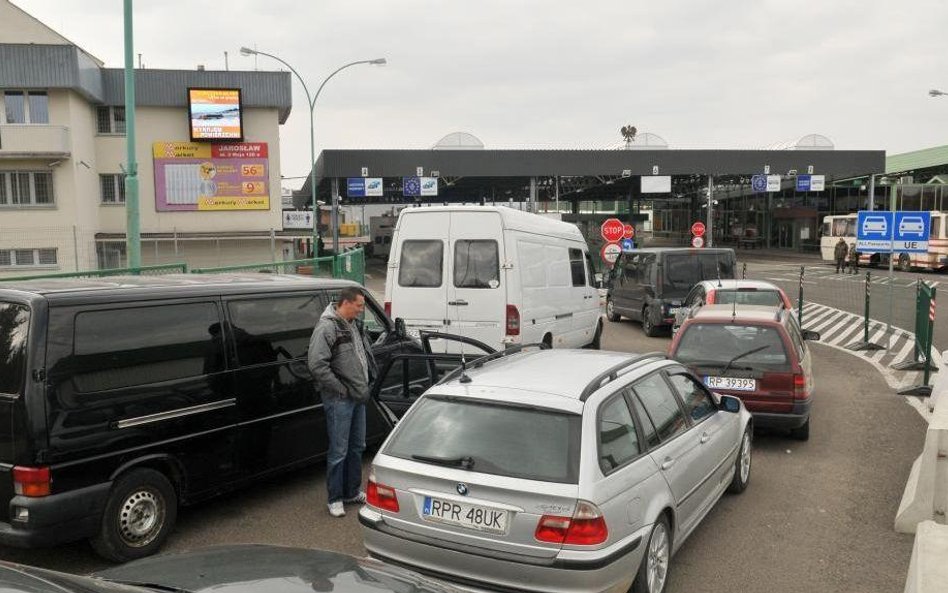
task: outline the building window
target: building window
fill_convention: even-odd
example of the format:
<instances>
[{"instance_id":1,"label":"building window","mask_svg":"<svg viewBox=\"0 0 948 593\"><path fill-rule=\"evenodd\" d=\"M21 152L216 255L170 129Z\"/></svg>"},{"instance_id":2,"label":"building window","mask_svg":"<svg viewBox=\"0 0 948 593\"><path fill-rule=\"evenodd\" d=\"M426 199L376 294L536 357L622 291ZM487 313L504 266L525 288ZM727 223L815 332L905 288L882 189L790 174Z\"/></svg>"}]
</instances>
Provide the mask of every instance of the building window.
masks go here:
<instances>
[{"instance_id":1,"label":"building window","mask_svg":"<svg viewBox=\"0 0 948 593\"><path fill-rule=\"evenodd\" d=\"M54 204L52 173L48 172L13 171L0 171L0 207L49 206Z\"/></svg>"},{"instance_id":2,"label":"building window","mask_svg":"<svg viewBox=\"0 0 948 593\"><path fill-rule=\"evenodd\" d=\"M40 248L38 249L0 249L0 267L56 267L58 264L57 248Z\"/></svg>"},{"instance_id":3,"label":"building window","mask_svg":"<svg viewBox=\"0 0 948 593\"><path fill-rule=\"evenodd\" d=\"M98 269L113 269L126 267L126 243L122 241L103 241L96 243L96 252Z\"/></svg>"},{"instance_id":4,"label":"building window","mask_svg":"<svg viewBox=\"0 0 948 593\"><path fill-rule=\"evenodd\" d=\"M124 135L126 131L125 108L116 106L99 106L97 109L97 132L100 134L111 134Z\"/></svg>"},{"instance_id":5,"label":"building window","mask_svg":"<svg viewBox=\"0 0 948 593\"><path fill-rule=\"evenodd\" d=\"M125 176L122 174L104 174L100 176L101 200L101 204L125 204Z\"/></svg>"},{"instance_id":6,"label":"building window","mask_svg":"<svg viewBox=\"0 0 948 593\"><path fill-rule=\"evenodd\" d=\"M4 91L5 121L9 124L49 124L48 97L46 91Z\"/></svg>"}]
</instances>

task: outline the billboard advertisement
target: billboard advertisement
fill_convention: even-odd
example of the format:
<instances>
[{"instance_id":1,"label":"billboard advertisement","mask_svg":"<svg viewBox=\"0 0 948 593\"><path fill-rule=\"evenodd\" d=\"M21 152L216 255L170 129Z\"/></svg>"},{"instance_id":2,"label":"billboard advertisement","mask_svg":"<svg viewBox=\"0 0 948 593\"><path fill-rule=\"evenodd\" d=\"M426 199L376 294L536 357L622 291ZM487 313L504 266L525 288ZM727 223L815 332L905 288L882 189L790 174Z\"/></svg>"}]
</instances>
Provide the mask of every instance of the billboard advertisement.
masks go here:
<instances>
[{"instance_id":1,"label":"billboard advertisement","mask_svg":"<svg viewBox=\"0 0 948 593\"><path fill-rule=\"evenodd\" d=\"M220 89L188 88L188 100L190 124L190 137L192 141L239 141L243 140L242 121L242 110L240 89Z\"/></svg>"},{"instance_id":2,"label":"billboard advertisement","mask_svg":"<svg viewBox=\"0 0 948 593\"><path fill-rule=\"evenodd\" d=\"M268 210L270 206L269 189L268 144L264 143L207 144L180 142L155 142L153 148L156 211L175 211Z\"/></svg>"},{"instance_id":3,"label":"billboard advertisement","mask_svg":"<svg viewBox=\"0 0 948 593\"><path fill-rule=\"evenodd\" d=\"M383 182L382 178L360 178L347 178L347 197L380 197L384 195L383 190Z\"/></svg>"}]
</instances>

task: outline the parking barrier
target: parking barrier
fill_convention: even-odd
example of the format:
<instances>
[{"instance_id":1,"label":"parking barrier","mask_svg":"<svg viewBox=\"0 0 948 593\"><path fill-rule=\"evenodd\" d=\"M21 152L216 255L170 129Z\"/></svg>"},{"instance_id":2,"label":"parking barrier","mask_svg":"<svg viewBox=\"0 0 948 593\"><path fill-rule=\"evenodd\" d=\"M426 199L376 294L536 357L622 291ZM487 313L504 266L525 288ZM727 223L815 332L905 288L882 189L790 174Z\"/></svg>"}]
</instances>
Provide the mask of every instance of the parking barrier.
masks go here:
<instances>
[{"instance_id":1,"label":"parking barrier","mask_svg":"<svg viewBox=\"0 0 948 593\"><path fill-rule=\"evenodd\" d=\"M887 348L870 341L870 313L871 291L871 280L872 282L871 272L867 272L865 282L865 301L864 306L863 337L861 341L855 342L847 346L848 349L855 351L868 351L883 350Z\"/></svg>"},{"instance_id":2,"label":"parking barrier","mask_svg":"<svg viewBox=\"0 0 948 593\"><path fill-rule=\"evenodd\" d=\"M931 354L935 316L936 292L934 285L918 280L916 286L915 336L916 340L912 359L891 365L894 370L924 370L923 380L922 384L899 392L902 395L931 395L933 388L929 385L931 373L939 370L931 364Z\"/></svg>"}]
</instances>

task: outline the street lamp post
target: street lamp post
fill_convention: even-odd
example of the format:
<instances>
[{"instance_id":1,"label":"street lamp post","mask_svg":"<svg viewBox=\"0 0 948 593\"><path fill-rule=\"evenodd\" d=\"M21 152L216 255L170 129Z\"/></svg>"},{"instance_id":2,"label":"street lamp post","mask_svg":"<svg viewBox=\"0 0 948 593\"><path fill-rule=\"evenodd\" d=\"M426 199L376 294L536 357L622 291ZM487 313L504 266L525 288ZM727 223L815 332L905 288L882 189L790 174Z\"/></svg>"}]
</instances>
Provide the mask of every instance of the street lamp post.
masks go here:
<instances>
[{"instance_id":1,"label":"street lamp post","mask_svg":"<svg viewBox=\"0 0 948 593\"><path fill-rule=\"evenodd\" d=\"M311 95L309 90L302 76L288 63L275 55L246 47L241 47L240 52L242 56L262 55L278 61L285 66L296 76L303 88L307 98L310 117L310 151L311 155L310 166L311 204L314 218L312 236L314 257L318 257L319 225L319 214L316 195L315 164L314 112L316 101L320 93L328 81L341 71L352 66L361 64L382 65L387 63L385 58L355 61L344 65L337 69L323 80L315 95ZM334 232L333 247L333 253L338 253L338 234ZM332 202L334 215L338 206L338 195L332 195Z\"/></svg>"}]
</instances>

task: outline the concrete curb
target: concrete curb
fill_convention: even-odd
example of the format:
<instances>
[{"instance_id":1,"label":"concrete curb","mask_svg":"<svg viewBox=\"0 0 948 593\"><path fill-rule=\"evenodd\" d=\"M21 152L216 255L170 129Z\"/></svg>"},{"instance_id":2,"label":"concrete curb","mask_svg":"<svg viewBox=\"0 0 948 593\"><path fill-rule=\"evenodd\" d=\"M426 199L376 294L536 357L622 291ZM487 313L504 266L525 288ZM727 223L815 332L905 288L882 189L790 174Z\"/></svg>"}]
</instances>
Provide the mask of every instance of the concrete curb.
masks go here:
<instances>
[{"instance_id":1,"label":"concrete curb","mask_svg":"<svg viewBox=\"0 0 948 593\"><path fill-rule=\"evenodd\" d=\"M948 373L944 370L937 374L929 403L931 414L922 453L913 464L895 520L895 530L902 533L916 533L919 524L924 521L934 521L944 525L948 508L948 396L944 396L948 388Z\"/></svg>"},{"instance_id":2,"label":"concrete curb","mask_svg":"<svg viewBox=\"0 0 948 593\"><path fill-rule=\"evenodd\" d=\"M948 526L936 524L932 521L925 521L919 524L905 586L904 593L929 593L944 592L948 587L948 565L944 562L948 555Z\"/></svg>"}]
</instances>

